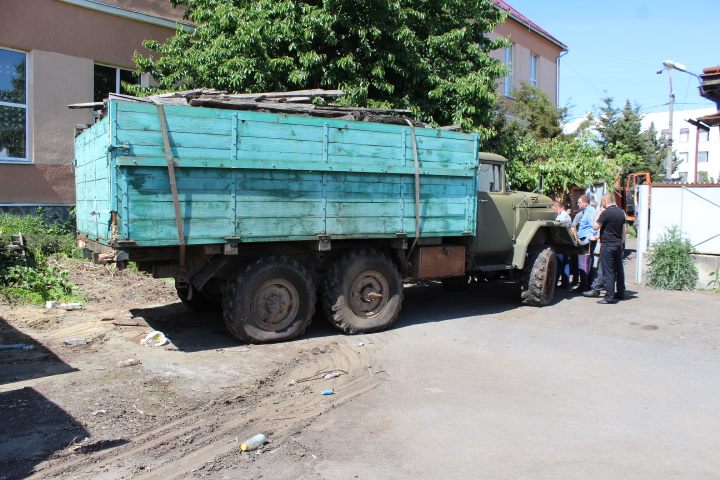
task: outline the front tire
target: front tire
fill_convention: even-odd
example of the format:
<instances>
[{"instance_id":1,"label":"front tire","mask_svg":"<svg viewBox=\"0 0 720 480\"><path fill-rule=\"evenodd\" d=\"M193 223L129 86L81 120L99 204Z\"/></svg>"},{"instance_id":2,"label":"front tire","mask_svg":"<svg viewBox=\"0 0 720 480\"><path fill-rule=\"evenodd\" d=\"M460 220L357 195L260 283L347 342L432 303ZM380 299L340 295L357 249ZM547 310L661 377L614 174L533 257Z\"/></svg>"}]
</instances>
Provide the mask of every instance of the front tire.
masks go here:
<instances>
[{"instance_id":1,"label":"front tire","mask_svg":"<svg viewBox=\"0 0 720 480\"><path fill-rule=\"evenodd\" d=\"M316 295L312 280L305 268L294 260L284 257L273 256L259 260L233 275L227 282L223 296L223 313L226 326L235 337L243 341L254 343L262 343L287 340L300 336L310 323L315 310Z\"/></svg>"},{"instance_id":2,"label":"front tire","mask_svg":"<svg viewBox=\"0 0 720 480\"><path fill-rule=\"evenodd\" d=\"M386 255L374 250L360 250L351 253L337 261L327 274L323 291L323 306L327 320L340 331L349 334L366 333L386 329L395 321L399 314L403 298L403 288L402 281L396 267Z\"/></svg>"},{"instance_id":3,"label":"front tire","mask_svg":"<svg viewBox=\"0 0 720 480\"><path fill-rule=\"evenodd\" d=\"M546 306L552 302L555 292L557 272L557 260L554 250L548 246L540 246L530 250L522 273L521 284L521 300L522 304L530 306Z\"/></svg>"}]
</instances>

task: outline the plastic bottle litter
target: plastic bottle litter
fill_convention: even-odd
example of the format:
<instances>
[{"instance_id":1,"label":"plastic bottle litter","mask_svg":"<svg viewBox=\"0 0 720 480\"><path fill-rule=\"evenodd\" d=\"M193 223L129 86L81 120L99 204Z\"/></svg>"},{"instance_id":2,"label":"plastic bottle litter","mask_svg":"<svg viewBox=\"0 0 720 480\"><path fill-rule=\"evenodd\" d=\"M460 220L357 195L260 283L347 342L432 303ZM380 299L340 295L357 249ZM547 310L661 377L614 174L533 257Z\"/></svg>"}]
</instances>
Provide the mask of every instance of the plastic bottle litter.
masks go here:
<instances>
[{"instance_id":1,"label":"plastic bottle litter","mask_svg":"<svg viewBox=\"0 0 720 480\"><path fill-rule=\"evenodd\" d=\"M134 358L130 358L132 359L129 359L117 362L117 366L120 367L125 367L138 365L142 363L140 359Z\"/></svg>"},{"instance_id":2,"label":"plastic bottle litter","mask_svg":"<svg viewBox=\"0 0 720 480\"><path fill-rule=\"evenodd\" d=\"M55 308L58 304L58 302L56 301L46 301L45 304L45 309L50 309Z\"/></svg>"},{"instance_id":3,"label":"plastic bottle litter","mask_svg":"<svg viewBox=\"0 0 720 480\"><path fill-rule=\"evenodd\" d=\"M321 395L333 395L335 394L334 389L326 389L321 392Z\"/></svg>"},{"instance_id":4,"label":"plastic bottle litter","mask_svg":"<svg viewBox=\"0 0 720 480\"><path fill-rule=\"evenodd\" d=\"M85 345L89 342L84 338L72 338L74 339L70 339L63 341L63 344L70 346L80 346Z\"/></svg>"},{"instance_id":5,"label":"plastic bottle litter","mask_svg":"<svg viewBox=\"0 0 720 480\"><path fill-rule=\"evenodd\" d=\"M161 346L166 345L169 341L162 332L158 331L151 331L140 341L141 345L149 347L157 347Z\"/></svg>"},{"instance_id":6,"label":"plastic bottle litter","mask_svg":"<svg viewBox=\"0 0 720 480\"><path fill-rule=\"evenodd\" d=\"M341 372L335 371L334 372L330 372L324 375L323 378L326 379L330 379L338 377L341 375Z\"/></svg>"},{"instance_id":7,"label":"plastic bottle litter","mask_svg":"<svg viewBox=\"0 0 720 480\"><path fill-rule=\"evenodd\" d=\"M255 450L264 445L267 441L266 435L261 433L253 436L247 439L242 443L240 447L241 451L251 451Z\"/></svg>"},{"instance_id":8,"label":"plastic bottle litter","mask_svg":"<svg viewBox=\"0 0 720 480\"><path fill-rule=\"evenodd\" d=\"M352 345L355 347L362 347L364 346L364 342L360 341Z\"/></svg>"}]
</instances>

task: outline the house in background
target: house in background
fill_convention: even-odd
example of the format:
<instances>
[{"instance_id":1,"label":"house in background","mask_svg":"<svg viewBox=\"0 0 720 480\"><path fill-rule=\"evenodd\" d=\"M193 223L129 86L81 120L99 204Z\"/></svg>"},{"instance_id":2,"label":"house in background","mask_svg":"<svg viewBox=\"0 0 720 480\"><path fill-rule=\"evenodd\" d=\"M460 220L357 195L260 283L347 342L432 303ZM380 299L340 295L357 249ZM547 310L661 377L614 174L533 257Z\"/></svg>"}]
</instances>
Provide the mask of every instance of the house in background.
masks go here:
<instances>
[{"instance_id":1,"label":"house in background","mask_svg":"<svg viewBox=\"0 0 720 480\"><path fill-rule=\"evenodd\" d=\"M191 29L190 25L183 22L181 10L173 9L167 0L1 0L0 14L0 211L33 213L38 206L46 207L48 216L65 218L74 203L73 140L74 125L92 123L90 110L69 110L66 105L101 100L111 92L123 93L121 82L148 84L149 78L134 78L132 55L137 50L146 54L141 43L146 39L164 40L173 35L177 28ZM513 44L503 51L492 52L494 57L507 64L511 73L498 85L498 93L511 102L511 91L525 83L538 86L557 104L558 96L559 59L567 47L503 0L492 0L496 6L509 14L506 22L498 26L493 35L509 37Z\"/></svg>"},{"instance_id":2,"label":"house in background","mask_svg":"<svg viewBox=\"0 0 720 480\"><path fill-rule=\"evenodd\" d=\"M134 67L132 59L135 50L143 51L142 41L146 39L164 40L173 35L182 17L182 12L172 8L167 0L2 0L0 20L0 211L33 212L37 206L44 206L49 216L65 218L74 202L73 141L74 125L92 123L91 111L87 110L68 110L68 104L101 100L110 92L121 92L120 81L141 82L131 74Z\"/></svg>"},{"instance_id":3,"label":"house in background","mask_svg":"<svg viewBox=\"0 0 720 480\"><path fill-rule=\"evenodd\" d=\"M492 0L495 5L507 13L507 20L495 29L493 36L502 36L507 38L511 41L511 45L500 51L493 52L492 56L506 64L510 74L505 77L498 87L498 94L508 101L512 101L512 91L520 87L525 83L537 87L546 93L553 104L558 105L559 94L560 59L568 50L567 46L531 20L502 0Z\"/></svg>"},{"instance_id":4,"label":"house in background","mask_svg":"<svg viewBox=\"0 0 720 480\"><path fill-rule=\"evenodd\" d=\"M702 182L717 181L720 177L720 132L718 128L699 128L694 124L696 119L711 115L717 111L712 108L690 110L675 110L673 116L673 147L676 157L677 167L671 177L677 181L694 183L698 181ZM668 136L669 116L668 112L645 113L641 123L643 131L653 124L659 135Z\"/></svg>"}]
</instances>

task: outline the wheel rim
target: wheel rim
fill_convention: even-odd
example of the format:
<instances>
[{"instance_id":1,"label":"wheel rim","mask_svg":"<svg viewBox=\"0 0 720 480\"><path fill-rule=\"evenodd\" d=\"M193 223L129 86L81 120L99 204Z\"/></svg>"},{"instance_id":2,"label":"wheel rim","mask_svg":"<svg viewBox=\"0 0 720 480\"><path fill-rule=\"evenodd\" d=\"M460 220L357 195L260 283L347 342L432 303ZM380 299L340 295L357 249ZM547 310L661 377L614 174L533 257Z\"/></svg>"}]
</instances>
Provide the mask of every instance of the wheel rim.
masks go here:
<instances>
[{"instance_id":1,"label":"wheel rim","mask_svg":"<svg viewBox=\"0 0 720 480\"><path fill-rule=\"evenodd\" d=\"M277 331L285 328L293 322L297 315L299 309L300 297L297 288L290 282L281 278L276 278L265 281L255 292L253 299L251 310L252 317L257 325L266 330L271 331Z\"/></svg>"},{"instance_id":2,"label":"wheel rim","mask_svg":"<svg viewBox=\"0 0 720 480\"><path fill-rule=\"evenodd\" d=\"M375 270L368 270L361 273L353 280L350 290L350 307L355 315L362 318L372 318L377 316L383 311L389 300L389 285L387 280L383 274Z\"/></svg>"}]
</instances>

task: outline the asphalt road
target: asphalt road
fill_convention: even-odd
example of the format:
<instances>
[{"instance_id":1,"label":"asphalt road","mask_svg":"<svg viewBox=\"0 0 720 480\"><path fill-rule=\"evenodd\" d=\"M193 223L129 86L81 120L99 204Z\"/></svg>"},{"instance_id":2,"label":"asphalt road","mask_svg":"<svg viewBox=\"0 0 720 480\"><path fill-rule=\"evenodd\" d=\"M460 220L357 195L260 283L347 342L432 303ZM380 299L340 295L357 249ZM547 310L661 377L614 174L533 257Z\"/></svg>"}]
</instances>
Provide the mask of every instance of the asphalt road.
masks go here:
<instances>
[{"instance_id":1,"label":"asphalt road","mask_svg":"<svg viewBox=\"0 0 720 480\"><path fill-rule=\"evenodd\" d=\"M440 287L416 287L406 290L405 310L394 330L360 337L384 371L385 380L377 388L324 414L294 439L309 453L299 458L286 446L264 456L248 474L265 478L365 478L406 479L471 478L494 479L720 479L720 314L720 295L709 293L660 292L636 287L632 298L616 305L597 305L594 300L563 292L555 304L544 308L517 307L512 287L494 286L447 295Z\"/></svg>"}]
</instances>

